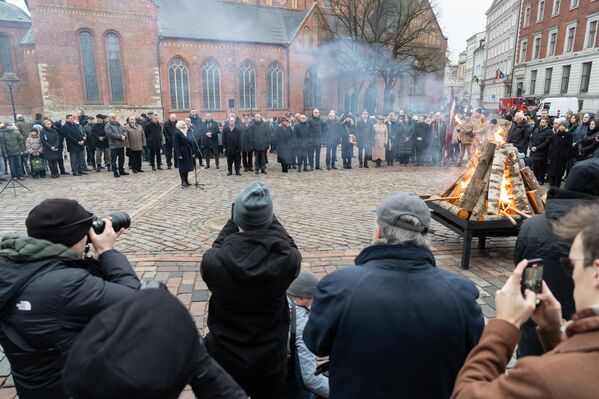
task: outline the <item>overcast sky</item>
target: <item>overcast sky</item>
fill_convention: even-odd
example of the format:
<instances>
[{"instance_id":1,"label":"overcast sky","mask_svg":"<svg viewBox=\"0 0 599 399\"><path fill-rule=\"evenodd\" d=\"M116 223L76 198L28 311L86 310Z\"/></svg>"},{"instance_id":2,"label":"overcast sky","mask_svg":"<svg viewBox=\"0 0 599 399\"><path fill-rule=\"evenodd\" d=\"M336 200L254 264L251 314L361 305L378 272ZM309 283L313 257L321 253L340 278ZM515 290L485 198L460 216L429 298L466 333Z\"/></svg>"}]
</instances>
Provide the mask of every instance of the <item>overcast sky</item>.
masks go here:
<instances>
[{"instance_id":1,"label":"overcast sky","mask_svg":"<svg viewBox=\"0 0 599 399\"><path fill-rule=\"evenodd\" d=\"M465 1L447 0L433 0L432 3L437 5L440 16L440 22L444 33L449 39L450 60L457 61L458 54L466 48L466 40L476 33L485 30L486 18L485 13L492 3L492 0L480 0L476 1L470 0ZM10 3L16 4L25 9L24 0L6 0Z\"/></svg>"}]
</instances>

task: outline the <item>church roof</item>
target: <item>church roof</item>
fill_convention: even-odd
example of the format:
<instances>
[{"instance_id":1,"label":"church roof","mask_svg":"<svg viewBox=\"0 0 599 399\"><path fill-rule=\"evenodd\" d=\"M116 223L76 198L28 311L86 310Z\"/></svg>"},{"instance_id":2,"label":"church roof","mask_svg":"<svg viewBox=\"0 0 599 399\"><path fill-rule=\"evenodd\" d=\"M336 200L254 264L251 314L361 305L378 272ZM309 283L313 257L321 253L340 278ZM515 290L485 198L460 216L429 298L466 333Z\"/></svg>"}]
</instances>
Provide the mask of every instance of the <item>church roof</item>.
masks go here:
<instances>
[{"instance_id":1,"label":"church roof","mask_svg":"<svg viewBox=\"0 0 599 399\"><path fill-rule=\"evenodd\" d=\"M23 37L20 42L21 45L31 45L35 44L33 36L33 32L31 27L30 27Z\"/></svg>"},{"instance_id":2,"label":"church roof","mask_svg":"<svg viewBox=\"0 0 599 399\"><path fill-rule=\"evenodd\" d=\"M31 19L22 9L15 5L7 3L5 0L0 0L0 22L14 22L31 23Z\"/></svg>"},{"instance_id":3,"label":"church roof","mask_svg":"<svg viewBox=\"0 0 599 399\"><path fill-rule=\"evenodd\" d=\"M158 14L158 33L161 38L173 38L184 39L272 44L284 45L289 43L312 8L305 10L296 10L274 7L257 6L253 4L245 4L230 2L203 0L160 0Z\"/></svg>"}]
</instances>

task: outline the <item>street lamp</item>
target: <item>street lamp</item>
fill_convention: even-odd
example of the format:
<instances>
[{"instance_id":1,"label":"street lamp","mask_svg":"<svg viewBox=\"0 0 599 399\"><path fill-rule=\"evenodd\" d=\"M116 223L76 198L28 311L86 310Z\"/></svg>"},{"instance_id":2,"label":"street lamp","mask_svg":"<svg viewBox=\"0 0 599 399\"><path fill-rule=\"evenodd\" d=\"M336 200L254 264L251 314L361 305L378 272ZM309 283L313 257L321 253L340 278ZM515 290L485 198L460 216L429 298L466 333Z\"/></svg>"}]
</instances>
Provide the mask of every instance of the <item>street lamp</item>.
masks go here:
<instances>
[{"instance_id":1,"label":"street lamp","mask_svg":"<svg viewBox=\"0 0 599 399\"><path fill-rule=\"evenodd\" d=\"M0 79L0 81L2 81L6 82L9 89L11 102L12 106L14 121L16 125L17 119L15 105L13 95L13 85L19 81L18 77L17 77L16 73L12 72L5 72Z\"/></svg>"}]
</instances>

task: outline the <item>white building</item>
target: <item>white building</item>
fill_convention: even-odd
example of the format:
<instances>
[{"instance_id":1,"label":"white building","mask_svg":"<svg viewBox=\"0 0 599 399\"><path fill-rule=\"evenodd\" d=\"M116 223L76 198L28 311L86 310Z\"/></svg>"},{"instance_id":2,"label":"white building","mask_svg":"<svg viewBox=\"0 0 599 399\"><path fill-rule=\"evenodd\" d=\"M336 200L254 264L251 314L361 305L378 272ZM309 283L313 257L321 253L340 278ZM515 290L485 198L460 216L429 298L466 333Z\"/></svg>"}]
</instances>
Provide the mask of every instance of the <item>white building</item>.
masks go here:
<instances>
[{"instance_id":1,"label":"white building","mask_svg":"<svg viewBox=\"0 0 599 399\"><path fill-rule=\"evenodd\" d=\"M474 74L475 62L474 56L476 50L484 45L485 37L485 32L479 32L471 37L467 40L465 68L464 75L464 100L462 104L469 107L476 106L479 104L479 97L476 97L472 94L474 89L480 97L480 85L482 82L482 78L481 71L479 71L479 75Z\"/></svg>"},{"instance_id":2,"label":"white building","mask_svg":"<svg viewBox=\"0 0 599 399\"><path fill-rule=\"evenodd\" d=\"M487 18L485 47L486 53L483 93L483 105L485 109L497 110L499 103L499 99L510 95L511 74L514 61L516 37L518 32L518 18L521 0L493 0L492 4L486 13Z\"/></svg>"},{"instance_id":3,"label":"white building","mask_svg":"<svg viewBox=\"0 0 599 399\"><path fill-rule=\"evenodd\" d=\"M486 56L486 51L485 40L483 39L480 43L480 45L475 49L473 57L473 81L471 90L472 96L471 105L476 108L483 107L483 100L482 96L484 87L484 83L483 79L484 73L484 67Z\"/></svg>"}]
</instances>

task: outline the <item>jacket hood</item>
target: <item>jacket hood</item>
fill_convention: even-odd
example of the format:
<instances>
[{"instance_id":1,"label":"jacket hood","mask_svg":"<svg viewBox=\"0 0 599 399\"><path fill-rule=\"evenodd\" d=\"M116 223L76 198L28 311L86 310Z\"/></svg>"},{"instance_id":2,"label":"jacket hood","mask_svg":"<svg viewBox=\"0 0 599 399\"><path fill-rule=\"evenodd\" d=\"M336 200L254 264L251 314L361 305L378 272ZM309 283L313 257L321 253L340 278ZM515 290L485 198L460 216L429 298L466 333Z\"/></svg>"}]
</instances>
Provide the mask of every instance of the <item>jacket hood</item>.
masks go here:
<instances>
[{"instance_id":1,"label":"jacket hood","mask_svg":"<svg viewBox=\"0 0 599 399\"><path fill-rule=\"evenodd\" d=\"M407 245L375 244L364 249L355 260L355 265L361 265L370 261L377 260L393 260L398 268L431 266L436 268L436 263L433 255L429 248Z\"/></svg>"},{"instance_id":2,"label":"jacket hood","mask_svg":"<svg viewBox=\"0 0 599 399\"><path fill-rule=\"evenodd\" d=\"M288 274L288 263L300 260L296 257L297 251L291 244L288 235L272 224L270 227L233 234L227 237L223 243L220 253L221 260L230 273L241 280L250 280L258 284L268 283L277 279L283 274Z\"/></svg>"},{"instance_id":3,"label":"jacket hood","mask_svg":"<svg viewBox=\"0 0 599 399\"><path fill-rule=\"evenodd\" d=\"M77 260L81 257L67 247L61 244L56 244L48 241L36 239L23 235L9 233L3 236L0 242L0 314L2 314L5 307L12 299L31 278L31 277L54 264L48 260L60 258L62 259Z\"/></svg>"},{"instance_id":4,"label":"jacket hood","mask_svg":"<svg viewBox=\"0 0 599 399\"><path fill-rule=\"evenodd\" d=\"M551 188L547 194L547 202L545 207L545 211L547 218L556 220L566 214L574 208L578 206L598 201L598 197L591 195L568 190L557 188Z\"/></svg>"}]
</instances>

